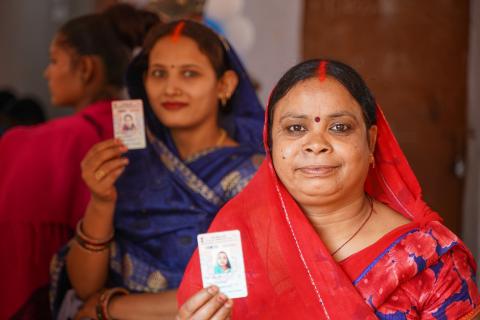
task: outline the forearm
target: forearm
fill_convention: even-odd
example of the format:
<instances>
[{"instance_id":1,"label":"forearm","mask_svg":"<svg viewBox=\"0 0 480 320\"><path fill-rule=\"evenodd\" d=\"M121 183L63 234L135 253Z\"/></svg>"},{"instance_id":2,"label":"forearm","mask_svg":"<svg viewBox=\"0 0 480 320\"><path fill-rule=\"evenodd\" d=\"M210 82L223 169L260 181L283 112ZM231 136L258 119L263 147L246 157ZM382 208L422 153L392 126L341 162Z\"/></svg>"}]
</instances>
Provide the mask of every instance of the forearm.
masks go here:
<instances>
[{"instance_id":1,"label":"forearm","mask_svg":"<svg viewBox=\"0 0 480 320\"><path fill-rule=\"evenodd\" d=\"M71 283L77 294L81 299L85 299L99 290L103 287L108 276L108 271L110 248L100 251L91 251L81 246L77 241L73 241L66 260L67 266L67 272ZM93 239L107 239L113 234L113 212L115 207L114 203L102 203L94 200L90 200L83 220L82 229L84 234Z\"/></svg>"},{"instance_id":2,"label":"forearm","mask_svg":"<svg viewBox=\"0 0 480 320\"><path fill-rule=\"evenodd\" d=\"M113 319L124 320L134 319L145 320L155 319L158 320L174 319L177 312L177 305L176 296L177 290L163 291L165 292L156 293L132 294L123 296L119 296L113 299L110 303L108 309L110 315Z\"/></svg>"}]
</instances>

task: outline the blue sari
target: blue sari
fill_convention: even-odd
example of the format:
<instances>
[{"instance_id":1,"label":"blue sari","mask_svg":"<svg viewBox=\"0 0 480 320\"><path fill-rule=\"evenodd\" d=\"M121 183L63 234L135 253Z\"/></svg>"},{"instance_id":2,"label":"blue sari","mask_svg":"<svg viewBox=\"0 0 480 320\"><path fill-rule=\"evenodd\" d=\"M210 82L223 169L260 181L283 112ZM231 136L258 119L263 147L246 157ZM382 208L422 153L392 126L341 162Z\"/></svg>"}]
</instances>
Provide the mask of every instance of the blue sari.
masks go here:
<instances>
[{"instance_id":1,"label":"blue sari","mask_svg":"<svg viewBox=\"0 0 480 320\"><path fill-rule=\"evenodd\" d=\"M133 60L126 75L130 97L143 99L147 130L147 149L128 151L129 164L117 183L118 199L114 218L115 238L110 251L110 267L107 287L122 286L134 292L155 292L178 287L187 264L196 247L196 235L206 231L219 209L246 186L257 170L264 158L262 135L264 112L253 87L238 57L224 40L227 61L230 69L235 71L239 77L239 83L227 106L228 113L219 112L219 123L239 145L232 147L221 147L205 150L185 160L181 159L167 128L157 119L148 101L143 83L143 74L147 66L147 57L142 53ZM65 258L68 251L68 245L53 260L51 274L52 278L51 297L53 312L57 314L65 293L70 287L65 269Z\"/></svg>"}]
</instances>

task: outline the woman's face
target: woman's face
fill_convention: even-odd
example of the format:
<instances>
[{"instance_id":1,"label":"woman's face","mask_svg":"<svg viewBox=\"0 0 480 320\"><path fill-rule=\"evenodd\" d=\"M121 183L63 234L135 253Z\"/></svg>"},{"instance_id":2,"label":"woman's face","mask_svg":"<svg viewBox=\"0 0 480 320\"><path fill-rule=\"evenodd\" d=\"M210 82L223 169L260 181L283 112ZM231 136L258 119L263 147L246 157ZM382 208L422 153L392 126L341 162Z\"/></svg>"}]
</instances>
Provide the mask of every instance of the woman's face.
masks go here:
<instances>
[{"instance_id":1,"label":"woman's face","mask_svg":"<svg viewBox=\"0 0 480 320\"><path fill-rule=\"evenodd\" d=\"M363 192L364 181L368 172L376 134L376 126L370 127L368 136L361 108L357 102L341 84L328 76L324 82L314 78L296 84L277 104L274 113L272 128L272 159L276 173L289 192L302 207L323 204L340 199L354 198Z\"/></svg>"},{"instance_id":2,"label":"woman's face","mask_svg":"<svg viewBox=\"0 0 480 320\"><path fill-rule=\"evenodd\" d=\"M145 79L145 86L150 103L156 115L163 124L170 128L194 128L207 122L216 125L218 109L218 100L220 87L214 70L207 56L200 51L195 41L187 37L172 38L168 36L158 40L151 51L149 57L149 64Z\"/></svg>"},{"instance_id":3,"label":"woman's face","mask_svg":"<svg viewBox=\"0 0 480 320\"><path fill-rule=\"evenodd\" d=\"M44 75L47 80L51 97L52 104L58 106L74 106L79 100L83 98L84 90L84 83L82 79L80 71L76 68L72 60L73 50L64 46L58 45L58 35L52 42L50 46L50 62L45 70Z\"/></svg>"},{"instance_id":4,"label":"woman's face","mask_svg":"<svg viewBox=\"0 0 480 320\"><path fill-rule=\"evenodd\" d=\"M128 127L132 127L134 123L133 124L133 120L132 116L128 115L127 114L124 118L124 124Z\"/></svg>"},{"instance_id":5,"label":"woman's face","mask_svg":"<svg viewBox=\"0 0 480 320\"><path fill-rule=\"evenodd\" d=\"M226 254L222 252L220 253L219 253L217 257L217 261L218 265L222 267L226 267L228 263L228 258Z\"/></svg>"}]
</instances>

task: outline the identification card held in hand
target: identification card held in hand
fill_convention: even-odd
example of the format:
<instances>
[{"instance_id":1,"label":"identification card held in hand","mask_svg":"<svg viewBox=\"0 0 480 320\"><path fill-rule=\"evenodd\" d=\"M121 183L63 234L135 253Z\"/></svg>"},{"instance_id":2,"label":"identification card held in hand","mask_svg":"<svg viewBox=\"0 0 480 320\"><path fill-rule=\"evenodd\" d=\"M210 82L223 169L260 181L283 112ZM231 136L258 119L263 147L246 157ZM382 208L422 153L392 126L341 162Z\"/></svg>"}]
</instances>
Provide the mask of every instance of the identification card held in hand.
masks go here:
<instances>
[{"instance_id":1,"label":"identification card held in hand","mask_svg":"<svg viewBox=\"0 0 480 320\"><path fill-rule=\"evenodd\" d=\"M239 298L248 296L246 281L244 263L240 233L238 230L199 234L197 237L200 261L203 285L204 288L213 284L219 287L220 291L230 298Z\"/></svg>"},{"instance_id":2,"label":"identification card held in hand","mask_svg":"<svg viewBox=\"0 0 480 320\"><path fill-rule=\"evenodd\" d=\"M143 109L143 101L138 99L136 100L118 100L112 102L112 109L114 133L114 137L120 139L128 149L141 149L146 147L145 129Z\"/></svg>"}]
</instances>

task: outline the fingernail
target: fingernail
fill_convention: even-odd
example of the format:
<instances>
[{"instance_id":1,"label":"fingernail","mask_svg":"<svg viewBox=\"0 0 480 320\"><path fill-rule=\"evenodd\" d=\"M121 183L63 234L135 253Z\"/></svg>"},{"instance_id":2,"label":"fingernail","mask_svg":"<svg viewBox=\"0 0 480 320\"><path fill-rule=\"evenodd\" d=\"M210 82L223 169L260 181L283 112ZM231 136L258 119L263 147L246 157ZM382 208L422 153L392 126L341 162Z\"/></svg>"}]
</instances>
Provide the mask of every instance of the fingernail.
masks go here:
<instances>
[{"instance_id":1,"label":"fingernail","mask_svg":"<svg viewBox=\"0 0 480 320\"><path fill-rule=\"evenodd\" d=\"M225 295L221 293L221 295L220 293L217 297L217 300L221 303L223 303L228 299Z\"/></svg>"},{"instance_id":2,"label":"fingernail","mask_svg":"<svg viewBox=\"0 0 480 320\"><path fill-rule=\"evenodd\" d=\"M233 306L233 302L232 299L228 299L228 300L224 305L224 307L229 308L231 308Z\"/></svg>"},{"instance_id":3,"label":"fingernail","mask_svg":"<svg viewBox=\"0 0 480 320\"><path fill-rule=\"evenodd\" d=\"M210 286L207 290L207 292L213 295L214 294L218 291L218 288L215 286Z\"/></svg>"},{"instance_id":4,"label":"fingernail","mask_svg":"<svg viewBox=\"0 0 480 320\"><path fill-rule=\"evenodd\" d=\"M120 146L119 149L121 152L125 152L128 151L128 148L124 146Z\"/></svg>"},{"instance_id":5,"label":"fingernail","mask_svg":"<svg viewBox=\"0 0 480 320\"><path fill-rule=\"evenodd\" d=\"M130 161L129 160L128 158L123 158L123 161L122 162L126 164Z\"/></svg>"}]
</instances>

